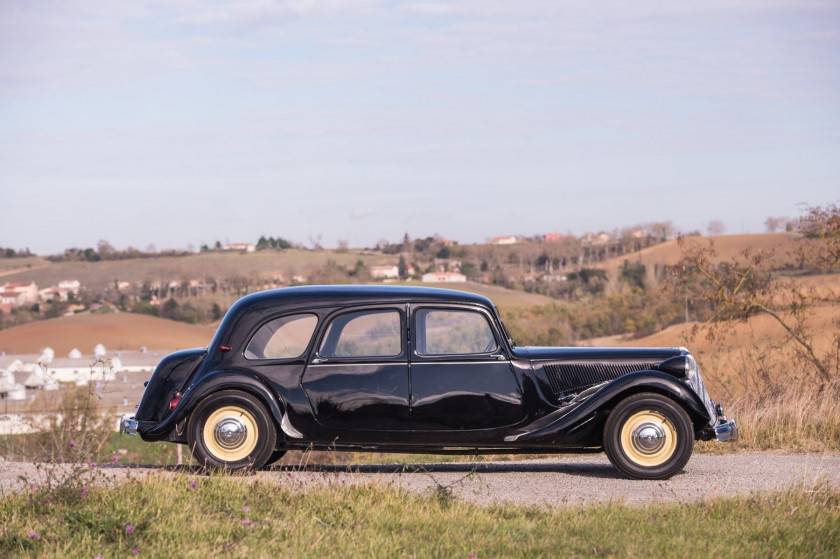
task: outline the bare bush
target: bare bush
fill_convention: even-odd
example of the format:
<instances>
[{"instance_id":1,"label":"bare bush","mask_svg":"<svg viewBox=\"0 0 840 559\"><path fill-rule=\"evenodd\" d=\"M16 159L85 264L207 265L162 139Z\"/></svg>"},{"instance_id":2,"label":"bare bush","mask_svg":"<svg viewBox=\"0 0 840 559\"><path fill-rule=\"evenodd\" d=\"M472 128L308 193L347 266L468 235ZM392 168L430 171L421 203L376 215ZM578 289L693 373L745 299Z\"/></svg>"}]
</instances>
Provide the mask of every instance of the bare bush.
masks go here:
<instances>
[{"instance_id":1,"label":"bare bush","mask_svg":"<svg viewBox=\"0 0 840 559\"><path fill-rule=\"evenodd\" d=\"M816 337L823 332L814 332L810 325L811 318L820 306L840 304L840 294L826 286L807 287L789 277L779 277L767 263L773 252L746 250L729 261L719 261L713 240L704 245L679 238L682 258L671 270L671 285L681 293L690 294L694 300L703 302L710 310L709 320L695 328L704 330L708 339L718 339L731 332L735 324L758 314L769 315L787 335L783 345L789 345L793 355L792 368L799 372L796 381L811 381L821 390L830 387L837 388L840 377L840 319L834 319L829 344L816 344ZM840 206L810 207L801 221L806 242L800 243L799 259L803 264L803 271L813 273L832 273L840 264ZM767 375L767 380L781 378L777 375ZM768 351L777 351L781 348L769 348Z\"/></svg>"}]
</instances>

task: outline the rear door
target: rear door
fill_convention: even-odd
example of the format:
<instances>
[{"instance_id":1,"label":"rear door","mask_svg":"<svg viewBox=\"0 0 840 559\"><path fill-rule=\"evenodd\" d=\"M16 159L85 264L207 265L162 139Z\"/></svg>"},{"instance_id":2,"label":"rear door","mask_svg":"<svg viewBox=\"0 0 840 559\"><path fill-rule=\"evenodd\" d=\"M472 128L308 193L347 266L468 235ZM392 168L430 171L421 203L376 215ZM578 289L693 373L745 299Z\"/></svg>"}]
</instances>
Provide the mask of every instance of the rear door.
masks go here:
<instances>
[{"instance_id":1,"label":"rear door","mask_svg":"<svg viewBox=\"0 0 840 559\"><path fill-rule=\"evenodd\" d=\"M344 310L329 317L321 335L318 345L303 374L302 386L310 401L315 418L320 424L333 430L342 441L368 441L379 440L389 432L410 430L409 389L405 306L401 305L381 306Z\"/></svg>"}]
</instances>

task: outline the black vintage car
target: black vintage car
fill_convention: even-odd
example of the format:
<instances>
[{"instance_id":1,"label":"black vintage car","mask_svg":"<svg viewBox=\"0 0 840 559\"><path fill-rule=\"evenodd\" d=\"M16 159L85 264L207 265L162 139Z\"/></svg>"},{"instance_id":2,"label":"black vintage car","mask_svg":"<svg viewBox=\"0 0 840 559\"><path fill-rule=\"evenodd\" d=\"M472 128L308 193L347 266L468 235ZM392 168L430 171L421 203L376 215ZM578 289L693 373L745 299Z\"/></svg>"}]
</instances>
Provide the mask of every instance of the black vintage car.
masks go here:
<instances>
[{"instance_id":1,"label":"black vintage car","mask_svg":"<svg viewBox=\"0 0 840 559\"><path fill-rule=\"evenodd\" d=\"M289 449L336 449L354 451L430 453L521 453L606 452L613 465L629 478L668 479L688 462L695 439L723 441L737 437L737 427L709 397L695 360L685 348L574 348L518 347L510 338L493 303L483 296L448 289L358 286L310 286L265 291L241 298L227 313L208 348L176 352L163 359L154 371L134 417L122 416L121 431L150 440L187 444L200 464L231 470L256 469L276 461Z\"/></svg>"}]
</instances>

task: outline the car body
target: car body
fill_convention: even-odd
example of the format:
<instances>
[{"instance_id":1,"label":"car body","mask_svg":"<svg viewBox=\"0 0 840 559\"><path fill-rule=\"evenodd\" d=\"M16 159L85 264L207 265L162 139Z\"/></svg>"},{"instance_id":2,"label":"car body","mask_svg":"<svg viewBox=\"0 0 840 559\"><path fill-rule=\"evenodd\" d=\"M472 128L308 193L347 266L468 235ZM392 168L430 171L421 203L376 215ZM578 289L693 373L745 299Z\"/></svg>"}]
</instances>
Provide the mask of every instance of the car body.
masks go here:
<instances>
[{"instance_id":1,"label":"car body","mask_svg":"<svg viewBox=\"0 0 840 559\"><path fill-rule=\"evenodd\" d=\"M208 348L176 352L163 359L152 374L135 415L121 419L121 431L139 435L145 440L188 444L201 464L233 470L259 468L276 460L287 450L300 449L428 453L521 453L606 452L617 469L631 478L669 478L686 464L696 439L721 441L737 438L737 427L709 397L696 362L685 348L557 348L516 346L508 334L493 303L483 296L449 289L391 286L303 286L265 291L242 297L226 314Z\"/></svg>"}]
</instances>

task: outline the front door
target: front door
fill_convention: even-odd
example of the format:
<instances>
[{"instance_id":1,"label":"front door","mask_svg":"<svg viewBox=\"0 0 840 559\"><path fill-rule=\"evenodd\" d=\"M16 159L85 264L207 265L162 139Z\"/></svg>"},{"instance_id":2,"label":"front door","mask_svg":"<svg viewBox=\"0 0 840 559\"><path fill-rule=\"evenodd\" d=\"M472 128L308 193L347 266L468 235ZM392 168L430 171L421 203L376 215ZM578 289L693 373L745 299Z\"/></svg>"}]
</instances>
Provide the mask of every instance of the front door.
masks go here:
<instances>
[{"instance_id":1,"label":"front door","mask_svg":"<svg viewBox=\"0 0 840 559\"><path fill-rule=\"evenodd\" d=\"M335 431L339 442L358 442L381 439L387 431L409 431L409 388L407 354L405 335L405 312L403 307L379 307L343 312L330 318L321 338L319 348L313 355L302 376L302 385L310 401L316 420L322 425Z\"/></svg>"},{"instance_id":2,"label":"front door","mask_svg":"<svg viewBox=\"0 0 840 559\"><path fill-rule=\"evenodd\" d=\"M413 310L411 372L411 421L413 431L468 431L499 428L516 424L525 418L520 385L487 314L478 310L450 307L418 307Z\"/></svg>"}]
</instances>

